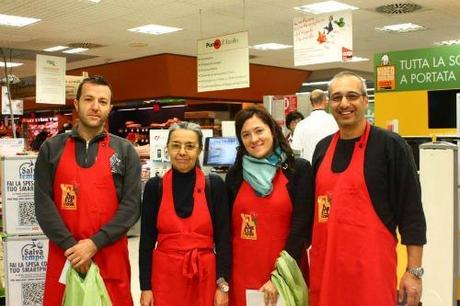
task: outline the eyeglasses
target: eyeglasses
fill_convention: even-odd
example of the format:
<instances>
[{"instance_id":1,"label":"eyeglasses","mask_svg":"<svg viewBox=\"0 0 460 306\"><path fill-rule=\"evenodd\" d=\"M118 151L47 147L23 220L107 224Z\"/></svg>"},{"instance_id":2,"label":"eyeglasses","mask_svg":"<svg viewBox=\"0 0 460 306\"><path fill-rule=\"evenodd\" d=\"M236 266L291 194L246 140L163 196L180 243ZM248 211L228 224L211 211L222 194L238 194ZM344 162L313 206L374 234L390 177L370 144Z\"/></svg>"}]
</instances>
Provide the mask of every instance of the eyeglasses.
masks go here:
<instances>
[{"instance_id":1,"label":"eyeglasses","mask_svg":"<svg viewBox=\"0 0 460 306\"><path fill-rule=\"evenodd\" d=\"M352 102L357 100L364 95L356 92L349 92L344 95L340 94L341 93L333 94L330 99L330 100L335 103L340 103L343 99L345 97L347 101Z\"/></svg>"},{"instance_id":2,"label":"eyeglasses","mask_svg":"<svg viewBox=\"0 0 460 306\"><path fill-rule=\"evenodd\" d=\"M168 146L170 151L173 152L179 152L183 147L186 152L192 152L199 147L198 146L198 145L191 143L187 143L183 144L179 143L170 143Z\"/></svg>"}]
</instances>

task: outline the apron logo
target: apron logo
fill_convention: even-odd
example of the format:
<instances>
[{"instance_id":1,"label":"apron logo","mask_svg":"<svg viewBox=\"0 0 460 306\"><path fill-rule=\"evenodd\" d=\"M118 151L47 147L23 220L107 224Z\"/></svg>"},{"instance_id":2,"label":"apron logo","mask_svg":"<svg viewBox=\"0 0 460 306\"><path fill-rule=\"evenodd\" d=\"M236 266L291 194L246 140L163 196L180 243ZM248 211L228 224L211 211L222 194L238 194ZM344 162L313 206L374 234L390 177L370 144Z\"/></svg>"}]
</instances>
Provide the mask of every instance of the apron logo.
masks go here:
<instances>
[{"instance_id":1,"label":"apron logo","mask_svg":"<svg viewBox=\"0 0 460 306\"><path fill-rule=\"evenodd\" d=\"M249 214L241 214L242 221L241 232L241 237L242 239L251 240L257 240L256 223L256 219L255 215Z\"/></svg>"},{"instance_id":2,"label":"apron logo","mask_svg":"<svg viewBox=\"0 0 460 306\"><path fill-rule=\"evenodd\" d=\"M76 189L74 185L70 184L61 184L62 195L61 200L61 209L68 210L77 210L77 200Z\"/></svg>"},{"instance_id":3,"label":"apron logo","mask_svg":"<svg viewBox=\"0 0 460 306\"><path fill-rule=\"evenodd\" d=\"M110 158L110 162L111 172L113 173L122 174L121 167L121 159L119 158L117 153L114 153Z\"/></svg>"},{"instance_id":4,"label":"apron logo","mask_svg":"<svg viewBox=\"0 0 460 306\"><path fill-rule=\"evenodd\" d=\"M327 195L321 195L323 196L318 196L317 200L318 208L318 222L321 223L327 222L330 213L331 207L331 197Z\"/></svg>"}]
</instances>

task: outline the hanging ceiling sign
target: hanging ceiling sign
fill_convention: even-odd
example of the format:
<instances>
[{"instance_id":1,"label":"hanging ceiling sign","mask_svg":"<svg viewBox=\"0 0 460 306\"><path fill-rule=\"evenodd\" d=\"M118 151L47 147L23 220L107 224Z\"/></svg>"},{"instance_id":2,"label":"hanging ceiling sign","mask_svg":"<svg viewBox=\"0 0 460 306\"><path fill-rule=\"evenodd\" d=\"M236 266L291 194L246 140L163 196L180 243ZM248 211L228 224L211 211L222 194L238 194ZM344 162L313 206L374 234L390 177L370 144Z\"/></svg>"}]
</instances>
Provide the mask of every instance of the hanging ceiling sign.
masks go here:
<instances>
[{"instance_id":1,"label":"hanging ceiling sign","mask_svg":"<svg viewBox=\"0 0 460 306\"><path fill-rule=\"evenodd\" d=\"M348 60L352 58L352 15L351 11L344 11L311 17L306 16L294 18L293 23L294 57L294 62L295 66L319 64L331 62L339 62Z\"/></svg>"},{"instance_id":2,"label":"hanging ceiling sign","mask_svg":"<svg viewBox=\"0 0 460 306\"><path fill-rule=\"evenodd\" d=\"M36 59L36 103L56 104L60 104L64 105L66 101L66 82L65 78L66 68L66 57L57 57L37 54Z\"/></svg>"},{"instance_id":3,"label":"hanging ceiling sign","mask_svg":"<svg viewBox=\"0 0 460 306\"><path fill-rule=\"evenodd\" d=\"M197 42L198 55L197 62L197 68L198 92L203 92L239 88L246 88L250 86L249 69L248 32L240 32L238 33L201 40Z\"/></svg>"},{"instance_id":4,"label":"hanging ceiling sign","mask_svg":"<svg viewBox=\"0 0 460 306\"><path fill-rule=\"evenodd\" d=\"M80 76L66 75L65 78L65 85L66 99L75 99L77 91L79 84L83 81L84 77Z\"/></svg>"}]
</instances>

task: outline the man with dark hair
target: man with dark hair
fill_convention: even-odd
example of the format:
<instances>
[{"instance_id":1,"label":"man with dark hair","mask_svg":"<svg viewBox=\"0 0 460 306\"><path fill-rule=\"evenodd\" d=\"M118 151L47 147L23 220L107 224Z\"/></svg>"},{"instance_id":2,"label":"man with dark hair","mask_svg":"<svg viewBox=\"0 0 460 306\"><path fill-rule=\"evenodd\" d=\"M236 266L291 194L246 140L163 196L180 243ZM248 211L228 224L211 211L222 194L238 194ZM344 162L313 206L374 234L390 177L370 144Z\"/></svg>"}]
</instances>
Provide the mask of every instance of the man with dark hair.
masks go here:
<instances>
[{"instance_id":1,"label":"man with dark hair","mask_svg":"<svg viewBox=\"0 0 460 306\"><path fill-rule=\"evenodd\" d=\"M319 142L313 156L313 168L315 172L315 209L312 244L310 255L310 306L331 306L368 305L387 306L396 304L397 281L396 272L397 261L396 254L396 228L401 236L401 242L407 247L407 269L399 283L399 301L408 306L417 306L421 298L423 269L421 266L423 246L426 242L426 224L422 206L420 185L411 149L399 135L370 125L365 116L368 100L365 82L360 76L352 72L341 72L332 79L329 86L329 94L332 113L339 126L339 132L327 137Z\"/></svg>"},{"instance_id":2,"label":"man with dark hair","mask_svg":"<svg viewBox=\"0 0 460 306\"><path fill-rule=\"evenodd\" d=\"M126 233L139 217L140 205L140 161L132 145L127 141L106 132L104 128L111 109L112 90L109 84L103 77L93 76L83 80L78 89L74 105L80 121L70 133L60 134L44 142L38 155L35 170L35 202L37 219L43 231L49 238L49 252L43 305L51 306L61 305L65 286L58 281L62 272L66 261L81 274L85 274L93 262L97 263L113 305L126 306L133 305L130 289L130 271Z\"/></svg>"},{"instance_id":3,"label":"man with dark hair","mask_svg":"<svg viewBox=\"0 0 460 306\"><path fill-rule=\"evenodd\" d=\"M326 93L319 89L311 91L310 99L312 107L312 110L309 116L299 122L294 133L291 145L293 149L301 151L301 156L311 163L314 150L318 142L325 137L339 130L337 124L332 116L326 112L328 101Z\"/></svg>"}]
</instances>

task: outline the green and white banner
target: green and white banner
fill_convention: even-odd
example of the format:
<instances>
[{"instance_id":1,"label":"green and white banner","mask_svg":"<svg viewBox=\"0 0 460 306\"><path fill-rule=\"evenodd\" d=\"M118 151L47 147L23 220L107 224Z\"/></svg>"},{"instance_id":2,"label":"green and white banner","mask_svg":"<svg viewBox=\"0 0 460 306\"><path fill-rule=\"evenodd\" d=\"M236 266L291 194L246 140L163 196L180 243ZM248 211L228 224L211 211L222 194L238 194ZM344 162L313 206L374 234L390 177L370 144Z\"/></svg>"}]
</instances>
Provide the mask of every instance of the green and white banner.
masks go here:
<instances>
[{"instance_id":1,"label":"green and white banner","mask_svg":"<svg viewBox=\"0 0 460 306\"><path fill-rule=\"evenodd\" d=\"M376 83L375 84L376 91L402 91L425 90L450 89L460 88L460 45L448 46L400 51L380 53L375 54L374 59Z\"/></svg>"}]
</instances>

